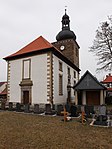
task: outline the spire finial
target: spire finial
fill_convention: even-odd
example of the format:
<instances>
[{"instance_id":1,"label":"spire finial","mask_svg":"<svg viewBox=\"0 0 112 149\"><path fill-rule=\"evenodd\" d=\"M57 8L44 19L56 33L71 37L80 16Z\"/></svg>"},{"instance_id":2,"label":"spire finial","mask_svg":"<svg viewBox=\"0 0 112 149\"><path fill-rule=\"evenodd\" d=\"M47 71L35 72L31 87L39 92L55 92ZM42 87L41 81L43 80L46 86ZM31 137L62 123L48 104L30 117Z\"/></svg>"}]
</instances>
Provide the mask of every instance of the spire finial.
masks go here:
<instances>
[{"instance_id":1,"label":"spire finial","mask_svg":"<svg viewBox=\"0 0 112 149\"><path fill-rule=\"evenodd\" d=\"M65 6L65 13L66 15L67 7L67 6Z\"/></svg>"}]
</instances>

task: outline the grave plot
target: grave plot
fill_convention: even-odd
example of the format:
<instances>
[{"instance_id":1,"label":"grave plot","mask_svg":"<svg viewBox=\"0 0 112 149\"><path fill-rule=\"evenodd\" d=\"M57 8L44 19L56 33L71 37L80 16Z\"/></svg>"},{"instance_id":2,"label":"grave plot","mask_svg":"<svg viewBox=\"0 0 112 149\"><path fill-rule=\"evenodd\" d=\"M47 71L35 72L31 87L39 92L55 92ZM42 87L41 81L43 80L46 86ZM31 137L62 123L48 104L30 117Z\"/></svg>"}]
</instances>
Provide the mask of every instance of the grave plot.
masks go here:
<instances>
[{"instance_id":1,"label":"grave plot","mask_svg":"<svg viewBox=\"0 0 112 149\"><path fill-rule=\"evenodd\" d=\"M61 105L57 105L57 109L56 112L57 110L56 114L59 116L61 116L64 115L60 112L64 111L63 105L59 104Z\"/></svg>"},{"instance_id":2,"label":"grave plot","mask_svg":"<svg viewBox=\"0 0 112 149\"><path fill-rule=\"evenodd\" d=\"M94 113L94 106L92 106L86 105L85 108L86 117L88 118L92 118L92 116Z\"/></svg>"},{"instance_id":3,"label":"grave plot","mask_svg":"<svg viewBox=\"0 0 112 149\"><path fill-rule=\"evenodd\" d=\"M24 107L24 112L27 113L31 113L30 106L30 104L25 104Z\"/></svg>"},{"instance_id":4,"label":"grave plot","mask_svg":"<svg viewBox=\"0 0 112 149\"><path fill-rule=\"evenodd\" d=\"M40 110L39 104L34 104L34 105L33 113L36 114L40 114L44 112Z\"/></svg>"},{"instance_id":5,"label":"grave plot","mask_svg":"<svg viewBox=\"0 0 112 149\"><path fill-rule=\"evenodd\" d=\"M110 115L107 115L106 110L107 112L106 107L107 106L98 106L100 107L96 107L96 114L93 115L93 119L90 125L95 126L109 127L112 127L112 120L110 119Z\"/></svg>"},{"instance_id":6,"label":"grave plot","mask_svg":"<svg viewBox=\"0 0 112 149\"><path fill-rule=\"evenodd\" d=\"M71 120L71 117L69 117L69 114L66 110L66 106L64 106L64 111L61 112L62 115L63 113L64 119L63 117L62 121L67 122Z\"/></svg>"},{"instance_id":7,"label":"grave plot","mask_svg":"<svg viewBox=\"0 0 112 149\"><path fill-rule=\"evenodd\" d=\"M16 109L15 107L16 112L23 112L24 111L23 104L19 103L16 103Z\"/></svg>"},{"instance_id":8,"label":"grave plot","mask_svg":"<svg viewBox=\"0 0 112 149\"><path fill-rule=\"evenodd\" d=\"M79 117L79 114L76 106L74 105L72 105L70 109L70 117Z\"/></svg>"},{"instance_id":9,"label":"grave plot","mask_svg":"<svg viewBox=\"0 0 112 149\"><path fill-rule=\"evenodd\" d=\"M110 116L104 115L98 115L97 117L93 118L93 120L90 125L94 126L107 127L112 127L112 119L111 121Z\"/></svg>"},{"instance_id":10,"label":"grave plot","mask_svg":"<svg viewBox=\"0 0 112 149\"><path fill-rule=\"evenodd\" d=\"M11 102L9 102L9 109L7 110L12 111L14 110L13 105L13 103Z\"/></svg>"},{"instance_id":11,"label":"grave plot","mask_svg":"<svg viewBox=\"0 0 112 149\"><path fill-rule=\"evenodd\" d=\"M46 104L45 107L45 115L54 115L56 113L53 109L52 111L51 104Z\"/></svg>"}]
</instances>

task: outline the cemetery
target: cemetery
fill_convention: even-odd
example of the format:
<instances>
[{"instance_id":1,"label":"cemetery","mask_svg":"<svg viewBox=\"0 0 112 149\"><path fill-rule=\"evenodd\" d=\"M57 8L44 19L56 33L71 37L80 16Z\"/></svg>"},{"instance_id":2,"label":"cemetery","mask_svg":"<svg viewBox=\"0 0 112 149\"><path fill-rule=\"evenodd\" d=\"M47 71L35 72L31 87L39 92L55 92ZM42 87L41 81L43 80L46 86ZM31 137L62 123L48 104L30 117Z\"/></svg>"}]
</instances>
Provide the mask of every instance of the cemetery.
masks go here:
<instances>
[{"instance_id":1,"label":"cemetery","mask_svg":"<svg viewBox=\"0 0 112 149\"><path fill-rule=\"evenodd\" d=\"M51 104L46 104L43 106L44 105L34 104L35 105L26 104L24 105L20 103L13 104L15 103L10 102L6 104L5 102L1 102L0 107L0 111L8 111L24 113L35 114L42 116L48 116L48 115L52 117L52 116L55 117L60 116L62 121L66 122L75 118L80 121L81 119L82 124L83 124L87 122L90 122L86 124L90 124L92 126L108 127L112 127L112 111L107 108L106 105L95 106L83 105L73 105L68 104L62 105L60 104L56 106L55 104L52 108Z\"/></svg>"}]
</instances>

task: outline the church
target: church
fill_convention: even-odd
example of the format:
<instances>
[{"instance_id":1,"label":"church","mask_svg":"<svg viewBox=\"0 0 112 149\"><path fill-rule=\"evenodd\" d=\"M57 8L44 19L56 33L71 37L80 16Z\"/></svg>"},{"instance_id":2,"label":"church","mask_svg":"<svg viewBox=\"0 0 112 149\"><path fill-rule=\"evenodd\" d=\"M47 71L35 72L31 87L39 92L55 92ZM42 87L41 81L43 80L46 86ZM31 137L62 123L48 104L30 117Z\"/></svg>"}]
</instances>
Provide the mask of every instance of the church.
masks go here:
<instances>
[{"instance_id":1,"label":"church","mask_svg":"<svg viewBox=\"0 0 112 149\"><path fill-rule=\"evenodd\" d=\"M48 42L45 38L41 36L36 39L27 45L23 48L13 54L8 56L4 58L7 62L7 99L9 102L27 104L48 104L46 103L55 104L63 104L68 102L71 103L75 103L75 93L72 87L78 82L80 69L79 68L79 48L80 48L76 40L76 36L73 31L70 30L70 20L65 9L65 13L62 18L62 30L57 34L56 38L56 42L52 43Z\"/></svg>"}]
</instances>

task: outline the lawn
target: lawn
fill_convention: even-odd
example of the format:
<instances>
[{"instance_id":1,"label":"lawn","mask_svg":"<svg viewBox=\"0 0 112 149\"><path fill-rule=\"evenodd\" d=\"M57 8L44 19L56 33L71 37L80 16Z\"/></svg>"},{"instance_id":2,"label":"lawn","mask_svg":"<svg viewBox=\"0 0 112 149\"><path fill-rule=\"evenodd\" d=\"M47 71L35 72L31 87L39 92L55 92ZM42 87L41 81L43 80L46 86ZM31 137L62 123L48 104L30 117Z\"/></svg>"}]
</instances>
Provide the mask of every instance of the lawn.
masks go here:
<instances>
[{"instance_id":1,"label":"lawn","mask_svg":"<svg viewBox=\"0 0 112 149\"><path fill-rule=\"evenodd\" d=\"M12 112L0 112L0 149L112 149L112 128L102 128L90 126L88 124L82 125L77 118L69 122L65 122L65 123L61 121L62 117L41 116L36 115L32 114L27 114Z\"/></svg>"}]
</instances>

